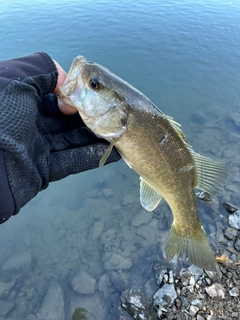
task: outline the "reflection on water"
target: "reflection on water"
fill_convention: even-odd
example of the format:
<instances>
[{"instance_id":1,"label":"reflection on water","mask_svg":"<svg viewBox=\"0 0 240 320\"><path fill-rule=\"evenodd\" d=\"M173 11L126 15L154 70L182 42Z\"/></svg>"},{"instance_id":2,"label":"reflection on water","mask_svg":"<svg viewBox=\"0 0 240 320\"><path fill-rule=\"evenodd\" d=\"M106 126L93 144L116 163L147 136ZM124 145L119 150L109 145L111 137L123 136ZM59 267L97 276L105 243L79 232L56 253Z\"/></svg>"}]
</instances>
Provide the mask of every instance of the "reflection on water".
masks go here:
<instances>
[{"instance_id":1,"label":"reflection on water","mask_svg":"<svg viewBox=\"0 0 240 320\"><path fill-rule=\"evenodd\" d=\"M5 59L38 51L47 51L67 69L76 55L83 54L88 58L104 65L144 92L161 110L170 115L183 125L183 130L195 151L228 165L230 169L228 184L219 197L215 197L213 204L198 202L200 216L207 234L217 253L221 250L217 241L220 230L225 228L227 216L222 206L223 201L233 202L238 207L240 190L239 157L240 119L238 114L239 106L239 79L240 55L238 46L240 13L239 5L222 1L187 1L183 3L176 1L140 1L137 6L134 1L64 1L47 3L43 1L30 2L17 0L1 4L1 16L0 29L1 49L0 58ZM99 320L118 319L123 312L119 307L119 293L128 288L139 288L151 297L156 288L152 270L153 263L162 257L161 248L172 221L172 215L166 203L161 204L152 214L141 208L139 200L139 177L121 161L100 169L70 177L52 184L34 199L16 216L0 227L0 267L2 271L0 281L0 319L21 320L71 319L76 308L84 308Z\"/></svg>"}]
</instances>

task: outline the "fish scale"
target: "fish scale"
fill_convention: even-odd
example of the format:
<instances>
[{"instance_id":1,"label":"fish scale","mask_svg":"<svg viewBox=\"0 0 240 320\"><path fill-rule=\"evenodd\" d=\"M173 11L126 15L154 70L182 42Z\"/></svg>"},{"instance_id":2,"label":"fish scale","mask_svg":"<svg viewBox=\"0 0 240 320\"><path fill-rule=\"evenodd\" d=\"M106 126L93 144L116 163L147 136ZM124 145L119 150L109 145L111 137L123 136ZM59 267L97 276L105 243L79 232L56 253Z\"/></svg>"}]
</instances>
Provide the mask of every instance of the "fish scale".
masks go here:
<instances>
[{"instance_id":1,"label":"fish scale","mask_svg":"<svg viewBox=\"0 0 240 320\"><path fill-rule=\"evenodd\" d=\"M164 247L167 260L187 259L198 267L209 270L217 270L216 260L199 219L197 209L194 188L199 188L208 193L217 194L227 179L227 168L221 164L195 153L181 130L180 125L170 117L162 113L146 96L131 85L104 67L96 63L88 61L83 56L79 56L74 59L64 84L60 89L61 93L59 97L62 101L76 108L86 125L99 137L106 139L110 144L100 162L100 166L104 164L114 146L117 149L127 164L140 175L140 202L146 210L151 211L157 207L163 197L173 212L173 223Z\"/></svg>"}]
</instances>

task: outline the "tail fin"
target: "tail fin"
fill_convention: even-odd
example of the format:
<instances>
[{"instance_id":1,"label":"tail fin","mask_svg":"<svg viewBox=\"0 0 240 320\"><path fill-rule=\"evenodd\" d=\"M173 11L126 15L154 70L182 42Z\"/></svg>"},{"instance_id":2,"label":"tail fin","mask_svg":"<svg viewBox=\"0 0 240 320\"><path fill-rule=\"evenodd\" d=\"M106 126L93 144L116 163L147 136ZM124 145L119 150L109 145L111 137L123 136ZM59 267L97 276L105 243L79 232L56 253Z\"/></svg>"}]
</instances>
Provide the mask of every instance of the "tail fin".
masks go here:
<instances>
[{"instance_id":1,"label":"tail fin","mask_svg":"<svg viewBox=\"0 0 240 320\"><path fill-rule=\"evenodd\" d=\"M199 230L197 239L186 236L180 235L173 224L164 247L166 254L166 258L169 262L176 258L178 259L181 258L188 260L195 265L203 269L214 271L217 271L217 262L204 231L202 228Z\"/></svg>"}]
</instances>

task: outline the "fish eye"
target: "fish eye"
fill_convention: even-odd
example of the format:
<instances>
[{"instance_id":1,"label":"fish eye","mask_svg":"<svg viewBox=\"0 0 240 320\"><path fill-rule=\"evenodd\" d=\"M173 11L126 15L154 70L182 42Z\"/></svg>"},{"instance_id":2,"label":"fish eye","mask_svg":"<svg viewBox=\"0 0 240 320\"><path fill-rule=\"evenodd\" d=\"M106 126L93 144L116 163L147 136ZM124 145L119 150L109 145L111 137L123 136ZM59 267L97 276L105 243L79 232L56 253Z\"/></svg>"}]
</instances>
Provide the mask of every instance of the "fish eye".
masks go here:
<instances>
[{"instance_id":1,"label":"fish eye","mask_svg":"<svg viewBox=\"0 0 240 320\"><path fill-rule=\"evenodd\" d=\"M95 78L91 78L89 82L90 87L95 90L96 90L100 88L100 84L98 80Z\"/></svg>"}]
</instances>

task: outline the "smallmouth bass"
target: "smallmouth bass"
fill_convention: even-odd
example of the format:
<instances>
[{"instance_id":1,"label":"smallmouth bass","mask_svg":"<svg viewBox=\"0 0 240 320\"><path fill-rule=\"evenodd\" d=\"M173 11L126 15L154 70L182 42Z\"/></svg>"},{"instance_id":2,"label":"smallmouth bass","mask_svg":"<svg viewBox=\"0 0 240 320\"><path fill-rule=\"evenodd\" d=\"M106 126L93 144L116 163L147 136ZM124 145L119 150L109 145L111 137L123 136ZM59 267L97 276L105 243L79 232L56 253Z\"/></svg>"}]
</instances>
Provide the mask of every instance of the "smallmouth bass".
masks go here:
<instances>
[{"instance_id":1,"label":"smallmouth bass","mask_svg":"<svg viewBox=\"0 0 240 320\"><path fill-rule=\"evenodd\" d=\"M82 56L78 56L74 60L64 83L60 89L61 93L59 97L62 101L77 109L84 122L96 135L109 141L110 145L100 161L100 167L104 164L114 146L128 165L140 175L140 200L142 205L146 210L151 211L157 207L163 197L171 208L174 217L172 226L164 247L167 260L183 258L187 259L198 267L209 270L216 270L217 266L215 258L199 219L197 209L194 188L198 188L212 194L218 193L225 182L227 177L227 170L225 166L194 152L192 148L188 143L178 123L158 109L150 100L134 87L104 67L96 63L88 61Z\"/></svg>"}]
</instances>

